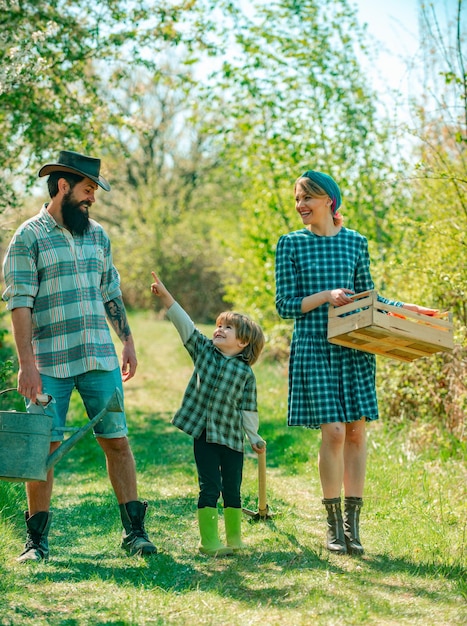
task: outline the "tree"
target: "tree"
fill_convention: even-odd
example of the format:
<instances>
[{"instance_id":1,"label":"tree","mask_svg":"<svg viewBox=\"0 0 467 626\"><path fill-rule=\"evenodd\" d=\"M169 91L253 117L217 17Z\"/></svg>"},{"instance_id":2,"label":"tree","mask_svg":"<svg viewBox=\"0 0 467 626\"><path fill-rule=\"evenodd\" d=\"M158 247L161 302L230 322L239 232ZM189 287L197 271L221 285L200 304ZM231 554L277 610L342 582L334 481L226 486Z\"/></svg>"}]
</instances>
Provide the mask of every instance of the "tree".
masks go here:
<instances>
[{"instance_id":1,"label":"tree","mask_svg":"<svg viewBox=\"0 0 467 626\"><path fill-rule=\"evenodd\" d=\"M411 285L400 276L401 290L411 297L417 297L454 312L459 324L460 337L464 338L467 324L467 241L466 236L467 220L467 79L465 67L467 60L466 24L467 10L462 0L458 0L455 11L443 12L439 4L429 3L420 5L421 38L424 52L423 97L412 102L413 116L418 125L404 129L416 139L411 168L407 170L404 185L412 188L411 211L400 220L404 227L404 235L401 241L401 256L418 277Z\"/></svg>"},{"instance_id":2,"label":"tree","mask_svg":"<svg viewBox=\"0 0 467 626\"><path fill-rule=\"evenodd\" d=\"M402 234L398 247L394 252L394 262L388 271L390 283L400 298L450 311L453 315L456 347L453 353L415 362L402 368L386 362L380 368L381 389L380 398L385 417L394 420L421 420L425 423L423 445L438 445L438 431L446 429L461 440L465 437L465 418L467 407L466 364L467 304L467 143L466 6L464 0L457 0L454 11L449 3L420 3L420 37L423 47L423 97L412 101L413 118L417 124L404 130L416 139L406 173L398 188L411 191L409 210L397 216L393 226Z\"/></svg>"},{"instance_id":3,"label":"tree","mask_svg":"<svg viewBox=\"0 0 467 626\"><path fill-rule=\"evenodd\" d=\"M114 255L122 276L126 303L139 308L159 307L159 301L152 297L148 288L152 270L156 270L197 321L212 321L224 306L221 254L216 233L215 212L220 210L216 200L222 196L217 153L205 128L197 104L197 84L181 62L167 61L165 65L159 65L157 75L139 72L119 90L109 93L110 106L124 123L109 129L115 144L106 160L116 175L114 188L100 208L99 220L107 222L112 233Z\"/></svg>"},{"instance_id":4,"label":"tree","mask_svg":"<svg viewBox=\"0 0 467 626\"><path fill-rule=\"evenodd\" d=\"M230 256L238 261L237 269L227 293L237 306L247 310L270 328L278 323L274 308L274 250L279 235L295 226L292 196L293 180L308 168L320 169L335 176L343 189L346 220L349 226L362 229L373 241L379 255L383 258L392 238L385 227L389 211L397 209L381 182L391 176L392 170L387 154L386 129L377 120L374 96L358 64L357 49L361 49L364 36L356 21L355 13L346 0L323 2L316 0L278 0L271 3L258 2L245 14L228 2L223 5L226 14L224 40L229 40L233 52L225 58L221 70L213 74L206 96L209 110L223 114L218 132L224 139L223 159L238 176L238 186L243 186L243 198L238 213L238 236L229 238Z\"/></svg>"},{"instance_id":5,"label":"tree","mask_svg":"<svg viewBox=\"0 0 467 626\"><path fill-rule=\"evenodd\" d=\"M188 29L185 21L196 20L196 7L193 1L136 0L130 3L123 0L103 0L96 2L89 0L53 0L43 3L32 0L0 0L0 166L4 175L4 184L0 207L15 206L18 201L18 185L13 183L20 177L30 186L34 181L34 170L45 157L55 156L59 146L84 151L101 152L110 139L105 131L109 120L118 123L104 96L108 79L123 80L139 65L155 68L160 52L182 44L194 48L196 40L202 43L204 24L198 19L196 28Z\"/></svg>"}]
</instances>

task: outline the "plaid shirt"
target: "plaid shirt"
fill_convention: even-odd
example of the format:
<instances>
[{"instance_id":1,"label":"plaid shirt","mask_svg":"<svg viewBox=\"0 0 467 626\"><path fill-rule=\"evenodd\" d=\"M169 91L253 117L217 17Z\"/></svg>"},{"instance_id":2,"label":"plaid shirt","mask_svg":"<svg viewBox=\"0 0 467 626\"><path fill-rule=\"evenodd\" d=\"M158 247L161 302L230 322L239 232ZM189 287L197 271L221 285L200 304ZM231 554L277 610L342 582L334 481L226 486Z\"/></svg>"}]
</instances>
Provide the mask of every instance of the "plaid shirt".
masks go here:
<instances>
[{"instance_id":1,"label":"plaid shirt","mask_svg":"<svg viewBox=\"0 0 467 626\"><path fill-rule=\"evenodd\" d=\"M3 265L6 288L2 297L7 303L7 310L23 307L32 308L32 344L37 366L41 373L58 378L74 376L92 370L113 370L120 366L106 319L104 303L121 296L119 274L113 265L109 238L97 222L90 220L90 226L83 236L72 236L70 232L56 223L44 205L39 214L28 220L18 228L8 248Z\"/></svg>"},{"instance_id":2,"label":"plaid shirt","mask_svg":"<svg viewBox=\"0 0 467 626\"><path fill-rule=\"evenodd\" d=\"M243 416L242 411L257 411L255 376L249 364L244 361L241 354L233 357L227 357L220 352L209 339L193 326L193 331L184 345L193 360L195 369L186 389L181 407L172 420L173 425L197 439L206 428L206 442L220 444L241 452L244 448ZM173 305L168 312L168 317L179 327L176 316L180 307Z\"/></svg>"}]
</instances>

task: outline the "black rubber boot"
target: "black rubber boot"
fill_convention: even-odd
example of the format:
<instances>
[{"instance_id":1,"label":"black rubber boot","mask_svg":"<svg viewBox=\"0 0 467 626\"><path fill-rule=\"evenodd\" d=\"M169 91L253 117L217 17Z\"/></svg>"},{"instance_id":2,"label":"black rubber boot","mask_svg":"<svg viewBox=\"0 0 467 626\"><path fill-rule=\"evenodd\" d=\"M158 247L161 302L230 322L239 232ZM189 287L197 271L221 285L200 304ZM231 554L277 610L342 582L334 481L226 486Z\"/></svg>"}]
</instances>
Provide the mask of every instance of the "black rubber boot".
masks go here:
<instances>
[{"instance_id":1,"label":"black rubber boot","mask_svg":"<svg viewBox=\"0 0 467 626\"><path fill-rule=\"evenodd\" d=\"M331 499L323 499L322 502L325 505L327 513L327 549L336 554L347 554L347 548L344 533L341 505L341 498L333 498Z\"/></svg>"},{"instance_id":2,"label":"black rubber boot","mask_svg":"<svg viewBox=\"0 0 467 626\"><path fill-rule=\"evenodd\" d=\"M363 505L363 500L359 497L345 497L344 502L344 532L347 549L349 554L358 555L362 555L364 550L360 540L359 531L359 525L360 511Z\"/></svg>"},{"instance_id":3,"label":"black rubber boot","mask_svg":"<svg viewBox=\"0 0 467 626\"><path fill-rule=\"evenodd\" d=\"M29 517L29 511L24 512L27 529L27 539L22 553L17 559L18 562L36 561L36 562L48 560L49 555L48 538L48 534L52 518L52 513L48 512L39 512Z\"/></svg>"},{"instance_id":4,"label":"black rubber boot","mask_svg":"<svg viewBox=\"0 0 467 626\"><path fill-rule=\"evenodd\" d=\"M124 528L122 535L122 542L121 547L127 551L131 555L147 555L156 553L157 549L149 539L144 526L144 519L148 505L147 502L131 501L127 503L119 505L122 523Z\"/></svg>"}]
</instances>

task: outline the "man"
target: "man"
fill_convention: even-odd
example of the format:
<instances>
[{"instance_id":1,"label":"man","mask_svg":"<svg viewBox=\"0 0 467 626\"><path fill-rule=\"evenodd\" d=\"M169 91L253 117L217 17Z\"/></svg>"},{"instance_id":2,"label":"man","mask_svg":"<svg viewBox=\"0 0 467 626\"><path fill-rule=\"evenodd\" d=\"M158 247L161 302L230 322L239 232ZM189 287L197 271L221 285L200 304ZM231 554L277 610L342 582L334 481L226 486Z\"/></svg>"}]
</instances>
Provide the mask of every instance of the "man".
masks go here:
<instances>
[{"instance_id":1,"label":"man","mask_svg":"<svg viewBox=\"0 0 467 626\"><path fill-rule=\"evenodd\" d=\"M136 353L122 298L119 275L113 264L109 238L101 226L89 217L89 210L94 202L98 187L110 192L110 185L100 174L100 160L70 151L61 151L57 162L44 165L39 172L39 177L49 175L48 184L51 201L43 206L41 212L18 227L7 251L3 266L6 288L2 296L12 314L12 324L19 362L18 390L26 399L27 412L43 411L36 403L38 394L47 394L53 398L45 410L53 419L50 452L60 446L72 389L76 388L80 394L90 419L104 408L117 387L122 393L122 384L134 376L137 365ZM138 501L135 463L128 440L125 413L105 413L93 430L105 455L108 474L119 504L123 528L121 547L131 554L151 554L157 552L143 527L147 503ZM27 538L24 550L17 560L21 562L46 560L49 554L48 534L52 517L50 506L53 483L53 468L45 480L25 483L29 510L25 512ZM121 372L106 317L123 344Z\"/></svg>"}]
</instances>

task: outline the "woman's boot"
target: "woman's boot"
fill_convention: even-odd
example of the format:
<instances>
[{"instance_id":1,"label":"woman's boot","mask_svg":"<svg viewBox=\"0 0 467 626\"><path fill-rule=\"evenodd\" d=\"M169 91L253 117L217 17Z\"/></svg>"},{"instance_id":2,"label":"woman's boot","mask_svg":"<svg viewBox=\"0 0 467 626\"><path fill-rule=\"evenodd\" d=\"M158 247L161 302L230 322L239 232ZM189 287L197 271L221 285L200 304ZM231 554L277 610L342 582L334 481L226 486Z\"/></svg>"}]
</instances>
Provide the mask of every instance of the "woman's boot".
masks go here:
<instances>
[{"instance_id":1,"label":"woman's boot","mask_svg":"<svg viewBox=\"0 0 467 626\"><path fill-rule=\"evenodd\" d=\"M25 510L25 518L27 529L27 539L23 551L16 561L21 562L48 560L49 555L48 534L52 518L52 513L48 512L39 512L29 517L29 512Z\"/></svg>"},{"instance_id":2,"label":"woman's boot","mask_svg":"<svg viewBox=\"0 0 467 626\"><path fill-rule=\"evenodd\" d=\"M209 507L205 507L198 510L198 519L200 534L200 538L199 551L204 554L215 557L233 554L233 548L224 545L220 542L218 534L218 512L217 508Z\"/></svg>"},{"instance_id":3,"label":"woman's boot","mask_svg":"<svg viewBox=\"0 0 467 626\"><path fill-rule=\"evenodd\" d=\"M224 509L224 517L226 536L227 546L232 548L235 552L247 546L241 541L241 529L242 509L240 508L228 507Z\"/></svg>"},{"instance_id":4,"label":"woman's boot","mask_svg":"<svg viewBox=\"0 0 467 626\"><path fill-rule=\"evenodd\" d=\"M347 554L347 548L344 533L341 505L341 498L322 499L322 503L325 505L327 513L327 549L332 552L338 554Z\"/></svg>"},{"instance_id":5,"label":"woman's boot","mask_svg":"<svg viewBox=\"0 0 467 626\"><path fill-rule=\"evenodd\" d=\"M347 548L349 554L357 555L361 555L365 552L360 541L359 530L359 523L360 511L363 505L363 500L359 497L345 497L344 502L344 531Z\"/></svg>"}]
</instances>

